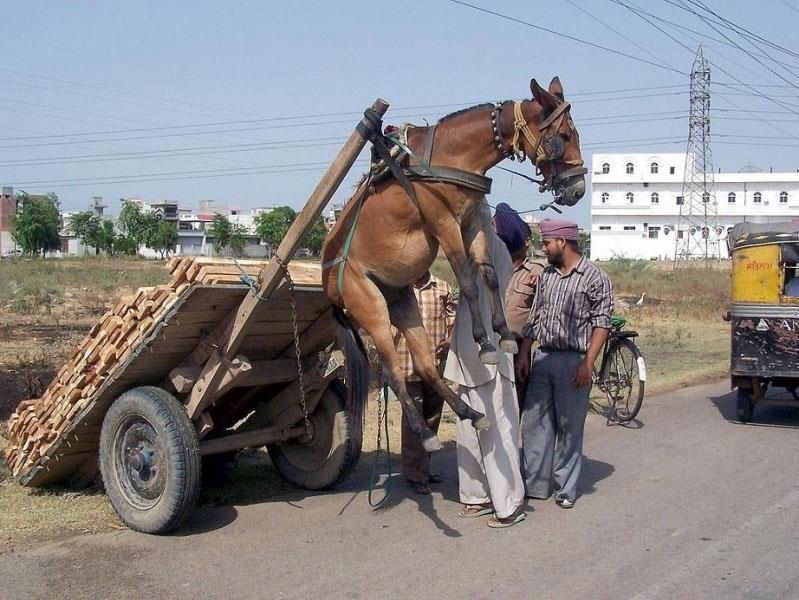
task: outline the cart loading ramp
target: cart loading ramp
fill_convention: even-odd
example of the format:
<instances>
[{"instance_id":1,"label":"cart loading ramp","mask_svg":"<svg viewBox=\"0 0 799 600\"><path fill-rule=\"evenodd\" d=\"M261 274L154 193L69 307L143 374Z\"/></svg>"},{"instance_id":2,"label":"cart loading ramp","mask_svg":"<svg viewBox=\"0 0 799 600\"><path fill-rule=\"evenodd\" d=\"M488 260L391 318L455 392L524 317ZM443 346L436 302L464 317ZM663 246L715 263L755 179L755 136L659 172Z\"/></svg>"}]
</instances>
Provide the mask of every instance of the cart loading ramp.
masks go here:
<instances>
[{"instance_id":1,"label":"cart loading ramp","mask_svg":"<svg viewBox=\"0 0 799 600\"><path fill-rule=\"evenodd\" d=\"M23 485L38 486L96 473L98 443L102 421L111 402L126 390L139 385L162 385L172 369L180 365L212 329L225 319L253 290L250 284L270 261L238 261L190 257L175 257L165 267L173 276L169 284L139 289L134 295L123 298L106 313L77 347L40 398L21 402L9 421L9 439L4 452L15 479ZM284 279L270 295L259 303L239 352L253 362L294 356L294 335L291 305L292 295L296 305L296 320L303 356L325 347L335 336L330 304L321 289L321 267L317 264L295 262L288 267L293 286Z\"/></svg>"}]
</instances>

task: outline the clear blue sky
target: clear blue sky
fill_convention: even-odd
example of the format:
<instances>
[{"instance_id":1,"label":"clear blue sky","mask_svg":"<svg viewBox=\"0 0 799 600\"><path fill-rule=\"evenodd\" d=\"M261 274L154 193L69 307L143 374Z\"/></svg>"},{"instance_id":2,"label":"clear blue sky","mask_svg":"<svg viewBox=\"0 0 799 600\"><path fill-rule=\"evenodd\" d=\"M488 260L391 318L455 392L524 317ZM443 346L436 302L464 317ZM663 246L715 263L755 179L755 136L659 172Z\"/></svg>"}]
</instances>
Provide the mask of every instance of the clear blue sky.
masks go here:
<instances>
[{"instance_id":1,"label":"clear blue sky","mask_svg":"<svg viewBox=\"0 0 799 600\"><path fill-rule=\"evenodd\" d=\"M204 198L248 208L280 205L301 206L367 106L379 96L391 103L385 122L432 122L452 111L485 101L529 97L529 79L534 76L544 85L559 74L582 140L584 159L599 151L680 152L687 146L688 74L700 41L712 65L713 153L715 168L733 172L748 164L788 171L799 169L799 43L799 0L740 1L532 0L470 1L476 8L447 0L378 2L208 2L204 1L4 2L3 34L0 38L0 136L0 183L33 193L57 192L65 210L84 210L93 195L102 195L115 213L120 197L138 196L146 201L175 200L191 208ZM533 209L549 199L521 180L496 170L491 204L505 201L521 211ZM563 214L587 225L588 198ZM365 164L363 158L333 201L342 202ZM762 38L754 40L734 24Z\"/></svg>"}]
</instances>

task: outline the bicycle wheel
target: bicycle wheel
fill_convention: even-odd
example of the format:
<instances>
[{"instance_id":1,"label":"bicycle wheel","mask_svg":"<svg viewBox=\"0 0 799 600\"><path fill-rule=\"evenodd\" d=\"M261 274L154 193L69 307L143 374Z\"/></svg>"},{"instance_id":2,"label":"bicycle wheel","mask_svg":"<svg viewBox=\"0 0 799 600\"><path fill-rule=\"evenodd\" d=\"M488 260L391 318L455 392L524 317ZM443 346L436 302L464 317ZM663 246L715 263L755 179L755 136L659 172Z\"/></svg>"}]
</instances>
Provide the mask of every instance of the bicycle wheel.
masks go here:
<instances>
[{"instance_id":1,"label":"bicycle wheel","mask_svg":"<svg viewBox=\"0 0 799 600\"><path fill-rule=\"evenodd\" d=\"M618 341L608 354L605 363L602 376L604 389L609 403L610 411L609 416L622 423L628 422L634 419L640 410L643 400L646 376L646 372L644 360L637 346L627 337Z\"/></svg>"}]
</instances>

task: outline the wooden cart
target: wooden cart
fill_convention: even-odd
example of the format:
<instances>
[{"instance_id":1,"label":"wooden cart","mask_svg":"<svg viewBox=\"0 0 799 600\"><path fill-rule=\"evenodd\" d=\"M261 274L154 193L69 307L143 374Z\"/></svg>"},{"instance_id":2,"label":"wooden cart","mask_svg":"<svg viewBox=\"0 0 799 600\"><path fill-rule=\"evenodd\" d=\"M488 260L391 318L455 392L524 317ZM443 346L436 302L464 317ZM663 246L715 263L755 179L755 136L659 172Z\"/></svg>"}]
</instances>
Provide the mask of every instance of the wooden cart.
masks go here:
<instances>
[{"instance_id":1,"label":"wooden cart","mask_svg":"<svg viewBox=\"0 0 799 600\"><path fill-rule=\"evenodd\" d=\"M120 301L92 330L40 399L23 402L9 421L10 439L4 453L18 482L34 486L70 479L74 485L93 480L99 469L110 501L125 525L146 533L163 533L179 527L196 502L200 487L201 457L266 445L277 470L291 483L314 490L333 486L348 475L360 455L363 389L350 390L341 355L336 350L332 308L321 287L321 267L290 263L291 258L380 122L389 104L377 99L361 121L312 194L270 261L213 261L189 258L172 259L168 266L173 276L170 284L141 290L133 297Z\"/></svg>"}]
</instances>

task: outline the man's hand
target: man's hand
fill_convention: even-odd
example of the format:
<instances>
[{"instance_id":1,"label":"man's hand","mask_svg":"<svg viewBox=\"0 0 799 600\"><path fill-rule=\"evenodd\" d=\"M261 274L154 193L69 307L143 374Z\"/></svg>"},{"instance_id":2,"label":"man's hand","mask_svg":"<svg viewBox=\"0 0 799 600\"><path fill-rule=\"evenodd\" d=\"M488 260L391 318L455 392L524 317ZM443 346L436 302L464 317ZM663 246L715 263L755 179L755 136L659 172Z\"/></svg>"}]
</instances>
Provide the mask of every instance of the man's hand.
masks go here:
<instances>
[{"instance_id":1,"label":"man's hand","mask_svg":"<svg viewBox=\"0 0 799 600\"><path fill-rule=\"evenodd\" d=\"M515 374L517 381L526 381L530 374L531 352L532 340L523 337L514 366Z\"/></svg>"},{"instance_id":2,"label":"man's hand","mask_svg":"<svg viewBox=\"0 0 799 600\"><path fill-rule=\"evenodd\" d=\"M438 344L435 350L435 356L438 361L445 360L450 347L450 343L449 340L444 340Z\"/></svg>"},{"instance_id":3,"label":"man's hand","mask_svg":"<svg viewBox=\"0 0 799 600\"><path fill-rule=\"evenodd\" d=\"M592 382L592 365L584 358L579 364L572 378L572 385L576 388L580 388Z\"/></svg>"}]
</instances>

